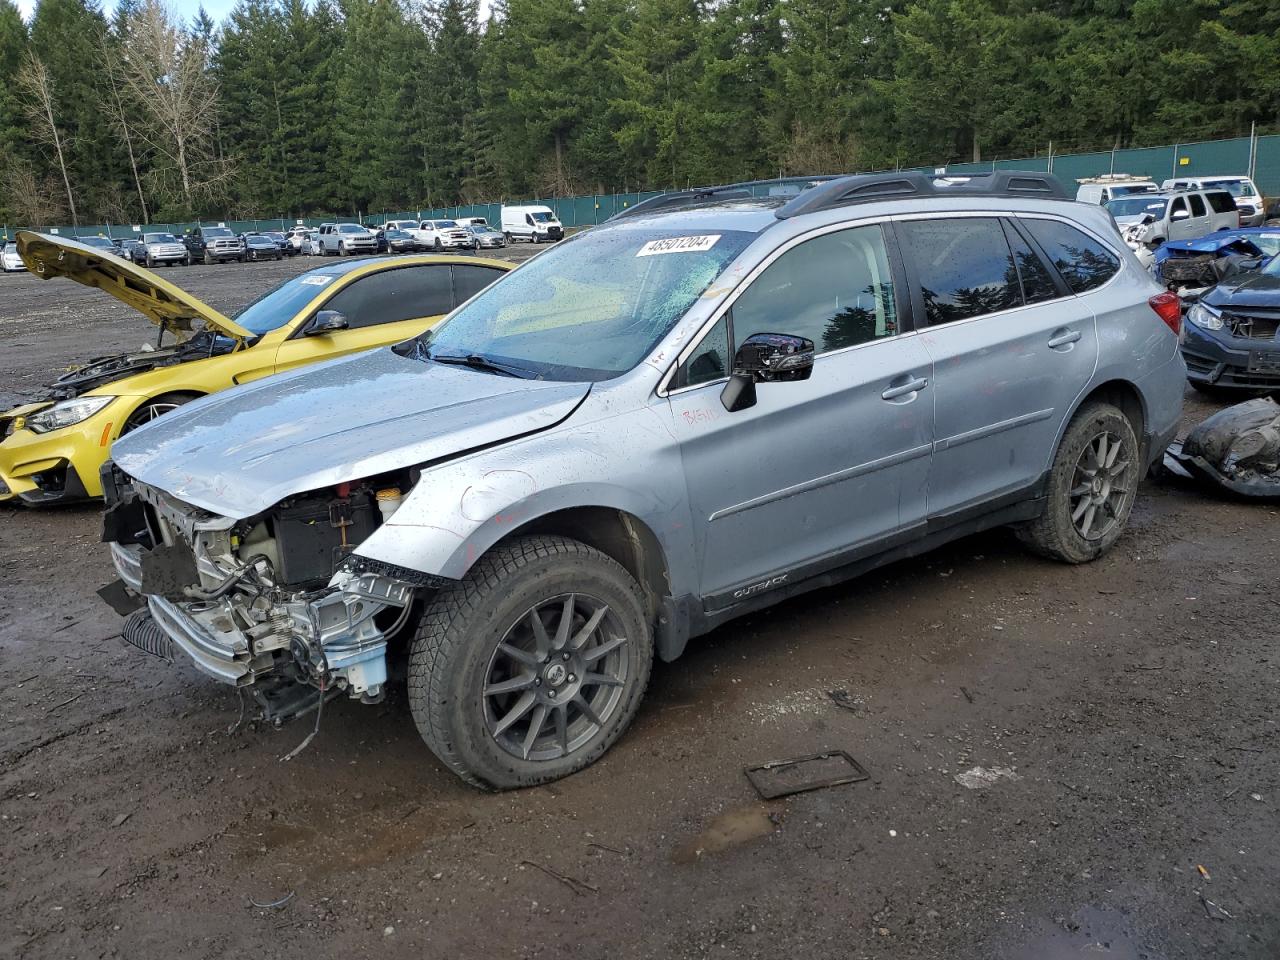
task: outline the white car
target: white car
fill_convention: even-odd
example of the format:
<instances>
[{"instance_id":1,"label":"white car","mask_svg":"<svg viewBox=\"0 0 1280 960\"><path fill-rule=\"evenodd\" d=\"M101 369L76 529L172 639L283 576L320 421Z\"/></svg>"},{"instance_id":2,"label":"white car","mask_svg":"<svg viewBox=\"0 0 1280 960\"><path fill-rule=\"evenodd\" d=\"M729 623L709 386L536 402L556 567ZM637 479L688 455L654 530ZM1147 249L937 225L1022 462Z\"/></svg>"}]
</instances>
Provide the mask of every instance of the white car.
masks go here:
<instances>
[{"instance_id":1,"label":"white car","mask_svg":"<svg viewBox=\"0 0 1280 960\"><path fill-rule=\"evenodd\" d=\"M4 244L2 253L0 253L0 262L2 262L4 272L21 272L26 271L26 267L18 253L16 242L9 242Z\"/></svg>"},{"instance_id":2,"label":"white car","mask_svg":"<svg viewBox=\"0 0 1280 960\"><path fill-rule=\"evenodd\" d=\"M474 239L466 227L451 219L445 220L422 220L417 231L412 231L415 238L423 248L439 252L446 249L459 250L472 248Z\"/></svg>"},{"instance_id":3,"label":"white car","mask_svg":"<svg viewBox=\"0 0 1280 960\"><path fill-rule=\"evenodd\" d=\"M501 210L501 229L509 243L516 239L523 239L535 243L560 241L564 237L563 226L552 209L544 205L524 205L522 206L503 206Z\"/></svg>"},{"instance_id":4,"label":"white car","mask_svg":"<svg viewBox=\"0 0 1280 960\"><path fill-rule=\"evenodd\" d=\"M1077 201L1099 204L1124 196L1139 194L1154 193L1157 189L1150 177L1136 177L1125 174L1113 174L1076 180L1079 185L1076 196Z\"/></svg>"},{"instance_id":5,"label":"white car","mask_svg":"<svg viewBox=\"0 0 1280 960\"><path fill-rule=\"evenodd\" d=\"M1225 190L1232 195L1240 215L1240 227L1262 226L1265 218L1265 204L1259 190L1249 177L1232 175L1215 175L1190 178L1177 178L1165 180L1162 185L1163 190L1182 189Z\"/></svg>"},{"instance_id":6,"label":"white car","mask_svg":"<svg viewBox=\"0 0 1280 960\"><path fill-rule=\"evenodd\" d=\"M1127 244L1135 251L1144 246L1152 250L1167 241L1195 239L1219 230L1234 229L1239 226L1239 214L1231 195L1222 190L1173 190L1150 194L1138 194L1117 198L1103 205L1111 213Z\"/></svg>"},{"instance_id":7,"label":"white car","mask_svg":"<svg viewBox=\"0 0 1280 960\"><path fill-rule=\"evenodd\" d=\"M341 256L364 254L374 254L378 251L376 235L360 224L347 222L330 225L325 225L320 228L318 239L322 255L334 254Z\"/></svg>"},{"instance_id":8,"label":"white car","mask_svg":"<svg viewBox=\"0 0 1280 960\"><path fill-rule=\"evenodd\" d=\"M323 252L319 240L319 231L315 229L311 229L306 231L302 236L300 251L303 255L312 256L320 256Z\"/></svg>"}]
</instances>

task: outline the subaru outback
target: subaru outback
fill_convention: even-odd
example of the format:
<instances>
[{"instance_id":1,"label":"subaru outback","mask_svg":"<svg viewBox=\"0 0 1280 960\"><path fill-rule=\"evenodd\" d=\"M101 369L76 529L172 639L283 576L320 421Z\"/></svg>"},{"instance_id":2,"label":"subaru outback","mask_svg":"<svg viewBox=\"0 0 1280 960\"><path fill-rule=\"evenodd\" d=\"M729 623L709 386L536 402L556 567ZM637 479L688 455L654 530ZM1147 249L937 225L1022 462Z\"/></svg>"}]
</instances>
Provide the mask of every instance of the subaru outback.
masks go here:
<instances>
[{"instance_id":1,"label":"subaru outback","mask_svg":"<svg viewBox=\"0 0 1280 960\"><path fill-rule=\"evenodd\" d=\"M417 338L200 399L118 440L104 475L105 535L122 582L105 589L134 645L170 659L182 653L209 675L254 693L266 717L320 709L334 695L375 703L403 665L412 716L428 747L454 772L476 786L507 788L549 781L586 767L615 743L637 711L655 658L676 659L691 639L741 614L986 528L1010 524L1035 552L1073 564L1104 554L1125 530L1139 481L1175 433L1186 374L1179 352L1180 304L1141 269L1103 209L1069 200L1058 181L1043 174L1002 172L960 179L901 174L828 179L791 198L755 198L742 186L658 196L522 265Z\"/></svg>"}]
</instances>

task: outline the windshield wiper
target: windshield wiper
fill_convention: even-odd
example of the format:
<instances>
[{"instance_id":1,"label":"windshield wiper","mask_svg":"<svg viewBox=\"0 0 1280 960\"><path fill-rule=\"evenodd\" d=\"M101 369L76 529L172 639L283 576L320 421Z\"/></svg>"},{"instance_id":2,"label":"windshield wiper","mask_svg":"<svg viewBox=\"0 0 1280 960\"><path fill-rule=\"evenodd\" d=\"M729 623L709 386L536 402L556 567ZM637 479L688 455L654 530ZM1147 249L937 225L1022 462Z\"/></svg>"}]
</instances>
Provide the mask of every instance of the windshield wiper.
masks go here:
<instances>
[{"instance_id":1,"label":"windshield wiper","mask_svg":"<svg viewBox=\"0 0 1280 960\"><path fill-rule=\"evenodd\" d=\"M428 352L425 353L426 359L445 364L452 364L466 366L473 369L489 371L524 379L534 379L534 372L524 368L495 361L478 354L457 355L445 354L438 355Z\"/></svg>"}]
</instances>

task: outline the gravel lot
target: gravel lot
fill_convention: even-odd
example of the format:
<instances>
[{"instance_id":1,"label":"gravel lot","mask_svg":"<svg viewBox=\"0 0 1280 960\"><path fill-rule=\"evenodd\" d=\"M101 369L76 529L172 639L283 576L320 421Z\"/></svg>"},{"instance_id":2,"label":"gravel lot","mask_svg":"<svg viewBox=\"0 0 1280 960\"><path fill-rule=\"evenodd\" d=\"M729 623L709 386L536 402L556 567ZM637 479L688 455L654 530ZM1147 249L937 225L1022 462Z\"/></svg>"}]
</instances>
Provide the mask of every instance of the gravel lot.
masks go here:
<instances>
[{"instance_id":1,"label":"gravel lot","mask_svg":"<svg viewBox=\"0 0 1280 960\"><path fill-rule=\"evenodd\" d=\"M445 772L416 737L401 688L377 708L334 701L318 739L293 762L280 763L310 726L229 728L237 718L236 695L193 670L137 655L116 636L121 621L93 593L112 576L93 507L0 514L0 860L0 956L43 958L406 957L745 958L1273 958L1280 954L1280 770L1276 720L1280 658L1280 519L1277 508L1225 501L1191 487L1145 482L1128 534L1102 562L1074 569L1031 558L998 531L735 622L694 643L682 661L658 668L634 728L592 769L549 787L497 795L476 793ZM0 278L0 403L14 399L76 361L152 338L153 328L95 290L6 275ZM830 748L845 748L871 772L871 780L762 804L743 776L743 766ZM171 278L225 311L315 261L173 269ZM1008 772L980 790L956 778L975 767ZM1189 424L1213 408L1188 395Z\"/></svg>"}]
</instances>

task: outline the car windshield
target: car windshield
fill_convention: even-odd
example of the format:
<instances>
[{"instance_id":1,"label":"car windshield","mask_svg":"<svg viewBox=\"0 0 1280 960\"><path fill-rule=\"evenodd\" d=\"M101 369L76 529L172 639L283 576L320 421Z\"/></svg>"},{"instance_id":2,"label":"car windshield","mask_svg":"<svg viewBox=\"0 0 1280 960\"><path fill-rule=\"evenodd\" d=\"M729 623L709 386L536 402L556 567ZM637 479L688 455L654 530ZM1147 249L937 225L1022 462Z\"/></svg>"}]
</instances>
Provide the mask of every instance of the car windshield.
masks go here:
<instances>
[{"instance_id":1,"label":"car windshield","mask_svg":"<svg viewBox=\"0 0 1280 960\"><path fill-rule=\"evenodd\" d=\"M536 212L531 215L535 221L542 223L550 222L556 219L555 218L554 214L547 212Z\"/></svg>"},{"instance_id":2,"label":"car windshield","mask_svg":"<svg viewBox=\"0 0 1280 960\"><path fill-rule=\"evenodd\" d=\"M1228 191L1232 196L1237 198L1256 195L1256 189L1249 180L1212 180L1203 182L1204 189L1219 189Z\"/></svg>"},{"instance_id":3,"label":"car windshield","mask_svg":"<svg viewBox=\"0 0 1280 960\"><path fill-rule=\"evenodd\" d=\"M338 227L338 231L342 233L362 233L366 232L364 228L354 224L343 224Z\"/></svg>"},{"instance_id":4,"label":"car windshield","mask_svg":"<svg viewBox=\"0 0 1280 960\"><path fill-rule=\"evenodd\" d=\"M225 238L234 236L229 228L203 228L203 235L207 238Z\"/></svg>"},{"instance_id":5,"label":"car windshield","mask_svg":"<svg viewBox=\"0 0 1280 960\"><path fill-rule=\"evenodd\" d=\"M436 224L437 229L448 229L457 227L457 223L450 220L446 220L442 221L437 221Z\"/></svg>"},{"instance_id":6,"label":"car windshield","mask_svg":"<svg viewBox=\"0 0 1280 960\"><path fill-rule=\"evenodd\" d=\"M554 380L605 380L630 370L648 354L755 235L744 231L725 231L715 235L691 236L664 231L617 228L589 231L541 255L483 291L448 320L419 338L431 357L478 358L520 369L532 377Z\"/></svg>"},{"instance_id":7,"label":"car windshield","mask_svg":"<svg viewBox=\"0 0 1280 960\"><path fill-rule=\"evenodd\" d=\"M396 229L388 229L385 233L386 238L390 240L397 240L406 238L407 236L404 232Z\"/></svg>"},{"instance_id":8,"label":"car windshield","mask_svg":"<svg viewBox=\"0 0 1280 960\"><path fill-rule=\"evenodd\" d=\"M315 270L290 279L270 290L249 304L233 317L236 323L255 334L261 335L276 329L296 316L299 310L337 278L333 275Z\"/></svg>"},{"instance_id":9,"label":"car windshield","mask_svg":"<svg viewBox=\"0 0 1280 960\"><path fill-rule=\"evenodd\" d=\"M3 252L6 253L17 253L17 247L16 242L10 242L5 244L4 243Z\"/></svg>"},{"instance_id":10,"label":"car windshield","mask_svg":"<svg viewBox=\"0 0 1280 960\"><path fill-rule=\"evenodd\" d=\"M166 233L153 233L144 235L144 243L176 243L178 242L172 234Z\"/></svg>"},{"instance_id":11,"label":"car windshield","mask_svg":"<svg viewBox=\"0 0 1280 960\"><path fill-rule=\"evenodd\" d=\"M99 237L81 237L80 241L88 245L103 248L110 248L114 246L111 241L105 238Z\"/></svg>"},{"instance_id":12,"label":"car windshield","mask_svg":"<svg viewBox=\"0 0 1280 960\"><path fill-rule=\"evenodd\" d=\"M1155 192L1154 186L1149 184L1138 184L1140 185L1120 186L1111 187L1113 197L1121 197L1136 194L1143 194Z\"/></svg>"},{"instance_id":13,"label":"car windshield","mask_svg":"<svg viewBox=\"0 0 1280 960\"><path fill-rule=\"evenodd\" d=\"M1120 198L1107 202L1105 206L1115 218L1132 217L1140 217L1146 214L1150 214L1157 220L1163 219L1167 200L1163 198L1151 198L1144 196L1133 196Z\"/></svg>"}]
</instances>

